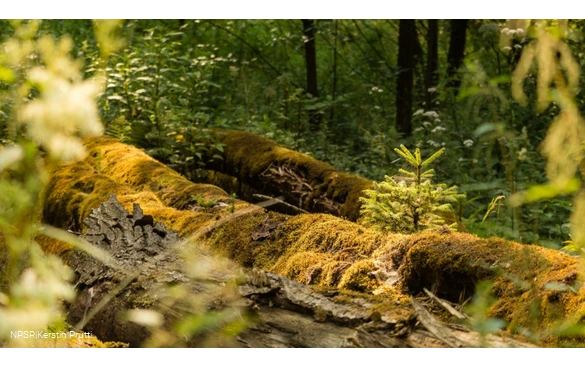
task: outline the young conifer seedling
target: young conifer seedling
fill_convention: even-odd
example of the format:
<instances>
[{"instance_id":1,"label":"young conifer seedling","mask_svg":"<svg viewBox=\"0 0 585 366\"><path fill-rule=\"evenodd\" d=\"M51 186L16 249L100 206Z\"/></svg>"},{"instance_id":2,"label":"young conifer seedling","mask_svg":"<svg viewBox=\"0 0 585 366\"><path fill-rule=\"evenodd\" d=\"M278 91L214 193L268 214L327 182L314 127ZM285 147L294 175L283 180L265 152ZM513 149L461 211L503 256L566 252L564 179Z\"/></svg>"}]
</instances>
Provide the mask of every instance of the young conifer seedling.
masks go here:
<instances>
[{"instance_id":1,"label":"young conifer seedling","mask_svg":"<svg viewBox=\"0 0 585 366\"><path fill-rule=\"evenodd\" d=\"M420 151L417 147L413 155L403 144L394 150L412 166L412 170L399 169L400 175L393 177L385 176L385 181L379 182L374 182L374 189L364 190L365 196L359 199L362 203L361 212L364 222L384 231L389 231L409 233L421 231L437 229L445 224L444 214L453 211L451 204L466 195L457 193L457 186L448 187L444 184L435 184L430 180L434 175L434 169L425 170L425 168L443 154L446 149L443 148L433 154L427 160L422 160ZM456 231L456 222L448 227Z\"/></svg>"}]
</instances>

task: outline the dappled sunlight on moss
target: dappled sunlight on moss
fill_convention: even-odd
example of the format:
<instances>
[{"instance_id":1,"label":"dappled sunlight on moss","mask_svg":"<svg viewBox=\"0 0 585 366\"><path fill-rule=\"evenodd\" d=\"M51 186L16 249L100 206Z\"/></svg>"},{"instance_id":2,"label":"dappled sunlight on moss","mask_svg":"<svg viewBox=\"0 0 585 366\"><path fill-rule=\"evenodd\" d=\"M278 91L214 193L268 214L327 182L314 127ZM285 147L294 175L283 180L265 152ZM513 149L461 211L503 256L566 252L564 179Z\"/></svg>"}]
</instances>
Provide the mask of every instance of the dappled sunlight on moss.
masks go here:
<instances>
[{"instance_id":1,"label":"dappled sunlight on moss","mask_svg":"<svg viewBox=\"0 0 585 366\"><path fill-rule=\"evenodd\" d=\"M534 246L525 245L497 238L481 239L471 234L458 234L442 235L434 233L424 233L404 237L400 242L394 255L395 260L401 261L400 273L403 279L404 290L417 293L424 287L432 289L441 297L457 302L464 300L472 295L475 288L475 284L484 279L492 279L494 284L493 291L497 298L488 315L506 320L511 330L532 329L543 341L551 341L549 329L559 322L583 308L583 290L576 294L570 288L577 287L577 258L555 250Z\"/></svg>"},{"instance_id":2,"label":"dappled sunlight on moss","mask_svg":"<svg viewBox=\"0 0 585 366\"><path fill-rule=\"evenodd\" d=\"M358 199L362 194L363 190L371 187L372 183L366 179L339 171L327 163L315 159L307 155L285 148L270 140L249 132L232 130L226 131L222 130L217 132L218 139L225 144L224 151L225 160L222 164L227 172L236 176L243 181L255 179L272 165L283 166L294 166L295 170L302 174L307 183L311 186L311 196L304 200L305 204L300 205L304 209L311 212L313 199L325 197L340 204L338 215L348 218L353 221L358 220L360 204Z\"/></svg>"},{"instance_id":3,"label":"dappled sunlight on moss","mask_svg":"<svg viewBox=\"0 0 585 366\"><path fill-rule=\"evenodd\" d=\"M200 184L194 184L163 164L150 157L139 149L122 143L112 138L103 137L89 138L84 141L90 155L87 160L99 173L107 175L117 182L125 184L138 191L150 191L156 193L163 203L171 207L181 210L186 209L189 205L194 203L192 196L199 195L206 199L212 197L227 201L231 198L221 189L212 185Z\"/></svg>"},{"instance_id":4,"label":"dappled sunlight on moss","mask_svg":"<svg viewBox=\"0 0 585 366\"><path fill-rule=\"evenodd\" d=\"M345 272L340 280L339 287L345 289L353 290L361 292L371 292L380 286L374 275L375 272L378 268L371 259L359 261L351 265Z\"/></svg>"},{"instance_id":5,"label":"dappled sunlight on moss","mask_svg":"<svg viewBox=\"0 0 585 366\"><path fill-rule=\"evenodd\" d=\"M472 295L478 282L488 278L494 282L493 292L497 299L490 309L490 316L506 320L510 331L529 329L546 341L552 333L546 330L570 316L581 318L585 313L585 293L577 281L577 259L558 251L511 242L497 238L482 239L470 234L433 231L409 235L379 232L329 214L303 214L291 216L259 209L242 214L251 204L237 200L234 205L199 205L193 197L196 193L200 200L228 203L232 199L219 188L191 183L170 169L148 157L138 149L127 147L110 138L91 138L88 143L91 154L85 161L60 165L49 183L44 214L47 222L81 229L81 222L90 211L114 193L128 211L137 202L147 214L186 237L195 233L204 234L197 243L214 253L228 257L243 266L254 267L284 275L299 282L323 288L335 288L341 293L355 291L375 295L393 303L407 304L409 295L419 293L426 287L442 298L461 303ZM37 241L48 252L62 255L71 248L39 236ZM135 171L137 167L149 169L153 181ZM578 290L574 292L561 290L549 284L559 284Z\"/></svg>"}]
</instances>

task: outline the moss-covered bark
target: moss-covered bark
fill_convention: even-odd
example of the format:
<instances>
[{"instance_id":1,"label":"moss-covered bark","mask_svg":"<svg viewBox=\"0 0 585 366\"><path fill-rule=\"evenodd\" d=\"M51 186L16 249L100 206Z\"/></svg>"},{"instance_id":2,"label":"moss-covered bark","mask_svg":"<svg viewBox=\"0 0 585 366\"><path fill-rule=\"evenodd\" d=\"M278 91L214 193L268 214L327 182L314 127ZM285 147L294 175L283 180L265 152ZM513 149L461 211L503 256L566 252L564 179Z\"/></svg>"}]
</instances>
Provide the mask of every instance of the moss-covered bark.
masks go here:
<instances>
[{"instance_id":1,"label":"moss-covered bark","mask_svg":"<svg viewBox=\"0 0 585 366\"><path fill-rule=\"evenodd\" d=\"M584 314L585 290L579 288L577 277L577 259L557 251L495 239L481 239L473 235L429 232L415 235L384 234L327 214L302 214L294 217L257 209L243 201L237 201L235 214L224 205L208 208L198 207L191 196L199 194L222 203L229 199L225 192L213 186L193 184L140 151L109 138L92 138L86 143L91 155L84 161L60 166L55 173L48 191L45 219L61 226L73 221L77 226L85 216L111 193L116 193L127 210L136 202L150 215L185 236L205 228L204 248L231 258L243 266L255 267L287 276L302 283L377 294L389 299L393 303L408 304L408 294L416 293L426 287L453 301L462 301L471 295L477 282L486 279L494 281L493 292L499 298L489 310L489 314L507 320L511 329L529 329L548 342L552 341L552 327L569 317L579 322ZM558 283L576 291L561 291Z\"/></svg>"},{"instance_id":2,"label":"moss-covered bark","mask_svg":"<svg viewBox=\"0 0 585 366\"><path fill-rule=\"evenodd\" d=\"M217 132L217 137L224 145L224 161L209 161L208 167L234 177L249 186L258 190L278 196L283 195L289 203L310 212L321 213L327 213L346 218L355 222L359 217L360 204L359 199L364 189L371 188L372 183L364 178L338 171L330 165L315 159L307 155L285 148L270 140L248 132L229 130L223 130Z\"/></svg>"}]
</instances>

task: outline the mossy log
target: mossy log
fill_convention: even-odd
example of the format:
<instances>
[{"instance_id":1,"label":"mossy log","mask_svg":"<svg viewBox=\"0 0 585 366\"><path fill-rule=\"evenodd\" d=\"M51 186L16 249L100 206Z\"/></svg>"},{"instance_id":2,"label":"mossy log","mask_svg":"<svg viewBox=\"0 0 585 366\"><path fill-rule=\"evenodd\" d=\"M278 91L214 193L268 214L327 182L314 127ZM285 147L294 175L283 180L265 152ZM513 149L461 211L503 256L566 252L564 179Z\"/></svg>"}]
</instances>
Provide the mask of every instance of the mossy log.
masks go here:
<instances>
[{"instance_id":1,"label":"mossy log","mask_svg":"<svg viewBox=\"0 0 585 366\"><path fill-rule=\"evenodd\" d=\"M155 338L158 332L125 320L126 311L135 308L155 310L164 313L164 329L171 328L180 317L192 316L187 306L170 307L166 297L180 285L191 294L206 294L206 299L216 312L226 306L236 311L235 319L248 319L246 327L233 338L221 336L227 327L221 318L208 325L206 330L188 338L185 344L189 346L274 347L416 347L475 346L480 340L478 334L457 328L451 329L438 323L422 307L416 312L408 305L394 302L384 297L353 292L314 288L275 274L256 271L248 272L243 278L215 264L211 257L196 247L186 248L197 253L198 265L207 268L204 278L189 276L185 268L189 266L182 259L185 254L176 247L189 245L189 241L179 241L177 233L164 227L151 216L145 214L136 203L132 213L127 212L113 194L110 199L91 212L84 222L87 228L83 237L96 247L108 253L112 258L98 260L82 252L70 251L63 256L66 262L75 269L79 291L78 299L69 307L68 321L90 331L101 339L128 343L132 346L140 346ZM239 284L237 290L243 301L226 301L226 284L237 278ZM491 346L531 346L527 344L491 336ZM417 315L425 314L426 327L434 330L432 334L416 324ZM44 242L53 240L44 236ZM413 305L422 306L413 300Z\"/></svg>"},{"instance_id":2,"label":"mossy log","mask_svg":"<svg viewBox=\"0 0 585 366\"><path fill-rule=\"evenodd\" d=\"M304 154L285 148L270 140L249 132L230 130L220 130L216 135L219 141L224 144L223 160L210 160L207 167L212 170L226 174L227 176L212 174L209 179L222 185L228 190L236 188L235 192L243 191L244 195L252 188L267 194L285 197L286 202L307 211L315 213L327 213L356 221L359 217L360 203L359 199L364 189L371 188L372 182L358 176L338 171L330 165ZM234 177L243 185L235 186L229 176Z\"/></svg>"},{"instance_id":3,"label":"mossy log","mask_svg":"<svg viewBox=\"0 0 585 366\"><path fill-rule=\"evenodd\" d=\"M143 326L124 320L126 310L137 308L157 310L164 313L166 328L170 328L179 317L193 315L178 308L169 309L165 301L165 288L182 284L193 294L214 294L208 301L217 310L224 306L234 307L234 302L226 304L224 286L237 277L234 273L215 265L209 256L197 248L190 248L206 261L206 267L213 267L213 271L207 271L205 280L190 278L186 273L185 264L173 246L180 242L177 233L166 228L149 215L145 215L139 205L135 204L132 214L128 213L113 195L92 212L84 222L87 228L83 237L94 245L110 254L113 259L107 264L82 252L71 251L63 257L77 274L78 298L69 308L67 320L73 324L81 324L100 339L124 342L136 347L145 344L152 332ZM314 289L274 274L259 272L254 272L239 281L238 291L245 301L239 303L237 319L252 319L245 330L234 339L219 338L221 320L216 332L191 338L186 344L192 346L210 345L260 347L404 347L442 345L440 341L415 328L415 314L409 307L367 295ZM111 297L99 311L91 313L106 297Z\"/></svg>"},{"instance_id":4,"label":"mossy log","mask_svg":"<svg viewBox=\"0 0 585 366\"><path fill-rule=\"evenodd\" d=\"M195 233L203 234L201 248L230 258L244 267L253 267L275 273L302 284L355 294L360 293L382 300L393 308L411 307L410 296L428 287L440 297L456 302L467 300L480 280L492 280L496 301L486 314L508 320L509 329L533 333L544 344L557 344L553 328L569 318L579 323L585 313L585 289L579 287L577 259L558 251L510 242L499 239L482 239L472 235L446 232L434 232L411 235L384 234L328 214L302 214L293 217L260 209L243 201L233 201L223 190L212 186L193 184L135 148L122 144L111 138L88 138L86 145L90 154L84 161L62 165L55 171L48 190L44 214L45 220L61 227L73 226L80 228L85 217L111 194L116 194L125 209L130 211L134 203L141 205L144 212L185 238ZM199 195L217 203L214 207L199 207L192 195ZM45 249L63 254L70 249L46 242ZM380 307L375 307L373 314L378 314Z\"/></svg>"}]
</instances>

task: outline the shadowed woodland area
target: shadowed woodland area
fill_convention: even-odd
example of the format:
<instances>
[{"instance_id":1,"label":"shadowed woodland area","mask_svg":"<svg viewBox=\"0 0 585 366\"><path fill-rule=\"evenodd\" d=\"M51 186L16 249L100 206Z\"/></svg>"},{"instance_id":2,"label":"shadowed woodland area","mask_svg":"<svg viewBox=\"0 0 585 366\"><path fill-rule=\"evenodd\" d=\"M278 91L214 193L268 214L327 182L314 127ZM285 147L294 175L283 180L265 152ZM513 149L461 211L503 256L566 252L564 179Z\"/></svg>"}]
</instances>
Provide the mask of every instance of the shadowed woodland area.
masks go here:
<instances>
[{"instance_id":1,"label":"shadowed woodland area","mask_svg":"<svg viewBox=\"0 0 585 366\"><path fill-rule=\"evenodd\" d=\"M585 127L582 116L581 75L583 20L304 20L252 20L0 21L0 243L0 346L11 347L583 347L585 336L585 288L582 284L585 237ZM25 329L47 333L49 339L16 335Z\"/></svg>"}]
</instances>

